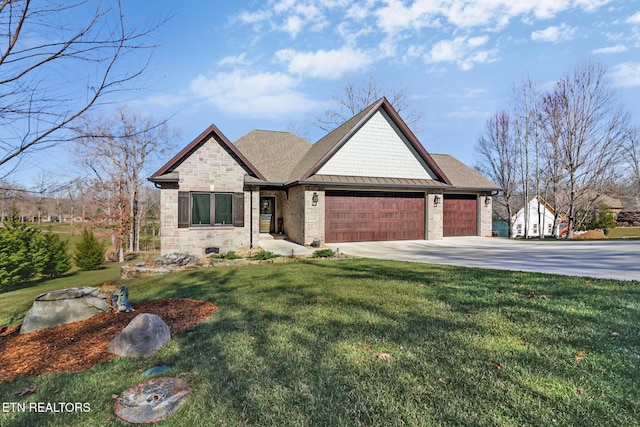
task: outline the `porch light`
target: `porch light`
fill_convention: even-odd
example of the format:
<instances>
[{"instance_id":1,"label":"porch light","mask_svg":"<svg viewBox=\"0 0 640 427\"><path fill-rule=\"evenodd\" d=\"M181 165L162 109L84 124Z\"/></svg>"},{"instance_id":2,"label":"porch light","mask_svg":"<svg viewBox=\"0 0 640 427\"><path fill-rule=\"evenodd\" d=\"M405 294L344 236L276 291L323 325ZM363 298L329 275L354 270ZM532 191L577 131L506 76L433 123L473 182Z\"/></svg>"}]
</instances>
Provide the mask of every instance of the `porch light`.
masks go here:
<instances>
[{"instance_id":1,"label":"porch light","mask_svg":"<svg viewBox=\"0 0 640 427\"><path fill-rule=\"evenodd\" d=\"M312 206L317 206L319 198L317 192L314 192L312 198Z\"/></svg>"},{"instance_id":2,"label":"porch light","mask_svg":"<svg viewBox=\"0 0 640 427\"><path fill-rule=\"evenodd\" d=\"M439 195L435 195L434 198L434 206L437 207L440 203L441 199Z\"/></svg>"},{"instance_id":3,"label":"porch light","mask_svg":"<svg viewBox=\"0 0 640 427\"><path fill-rule=\"evenodd\" d=\"M491 206L491 198L490 196L486 196L485 199L485 205L487 208L490 204Z\"/></svg>"}]
</instances>

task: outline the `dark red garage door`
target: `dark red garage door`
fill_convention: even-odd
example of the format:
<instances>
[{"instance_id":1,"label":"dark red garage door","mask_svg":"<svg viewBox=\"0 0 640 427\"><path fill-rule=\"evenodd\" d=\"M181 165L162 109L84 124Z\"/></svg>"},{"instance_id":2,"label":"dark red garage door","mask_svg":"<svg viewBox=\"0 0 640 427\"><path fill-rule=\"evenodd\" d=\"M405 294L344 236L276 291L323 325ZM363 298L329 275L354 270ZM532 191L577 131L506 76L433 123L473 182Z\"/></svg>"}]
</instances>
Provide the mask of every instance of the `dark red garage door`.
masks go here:
<instances>
[{"instance_id":1,"label":"dark red garage door","mask_svg":"<svg viewBox=\"0 0 640 427\"><path fill-rule=\"evenodd\" d=\"M424 193L418 193L361 192L327 191L325 195L325 242L375 241L424 239Z\"/></svg>"},{"instance_id":2,"label":"dark red garage door","mask_svg":"<svg viewBox=\"0 0 640 427\"><path fill-rule=\"evenodd\" d=\"M477 235L477 212L476 214L477 199L475 195L445 195L443 205L443 237L460 236L473 236Z\"/></svg>"}]
</instances>

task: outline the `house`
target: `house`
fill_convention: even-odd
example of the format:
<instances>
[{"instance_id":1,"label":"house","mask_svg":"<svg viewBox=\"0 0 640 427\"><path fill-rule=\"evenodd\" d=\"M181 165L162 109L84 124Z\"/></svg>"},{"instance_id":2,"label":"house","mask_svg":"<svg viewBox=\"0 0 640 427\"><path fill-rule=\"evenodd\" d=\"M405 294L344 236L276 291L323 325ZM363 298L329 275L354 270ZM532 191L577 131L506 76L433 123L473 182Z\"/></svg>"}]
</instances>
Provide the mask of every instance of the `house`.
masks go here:
<instances>
[{"instance_id":1,"label":"house","mask_svg":"<svg viewBox=\"0 0 640 427\"><path fill-rule=\"evenodd\" d=\"M527 237L557 237L561 234L560 225L560 221L556 219L556 214L555 209L540 196L536 196L527 203L528 217L525 217L525 206L517 212L512 221L512 237L524 237L525 233L526 223L528 227Z\"/></svg>"},{"instance_id":2,"label":"house","mask_svg":"<svg viewBox=\"0 0 640 427\"><path fill-rule=\"evenodd\" d=\"M149 178L161 191L161 253L186 252L201 256L205 254L258 246L261 236L281 233L294 242L307 245L315 241L326 242L438 239L448 236L491 236L491 195L500 188L450 155L429 154L386 99L382 98L313 144L290 133L254 130L232 144L215 125L209 127Z\"/></svg>"}]
</instances>

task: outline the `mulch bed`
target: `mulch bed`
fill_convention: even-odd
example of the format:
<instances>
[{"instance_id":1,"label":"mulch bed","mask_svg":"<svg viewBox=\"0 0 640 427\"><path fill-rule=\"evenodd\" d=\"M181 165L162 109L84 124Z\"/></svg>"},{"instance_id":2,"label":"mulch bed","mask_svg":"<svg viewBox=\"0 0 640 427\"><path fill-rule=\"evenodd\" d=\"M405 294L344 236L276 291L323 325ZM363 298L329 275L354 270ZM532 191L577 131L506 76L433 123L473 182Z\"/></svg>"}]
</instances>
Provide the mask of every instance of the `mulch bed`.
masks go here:
<instances>
[{"instance_id":1,"label":"mulch bed","mask_svg":"<svg viewBox=\"0 0 640 427\"><path fill-rule=\"evenodd\" d=\"M22 376L39 376L59 372L71 372L87 370L102 361L117 356L106 351L107 345L139 313L151 313L160 316L170 328L172 337L185 330L190 329L218 311L218 307L209 302L187 299L161 299L133 304L135 311L130 313L102 313L85 320L38 331L23 335L19 334L20 325L0 327L0 382L11 382Z\"/></svg>"}]
</instances>

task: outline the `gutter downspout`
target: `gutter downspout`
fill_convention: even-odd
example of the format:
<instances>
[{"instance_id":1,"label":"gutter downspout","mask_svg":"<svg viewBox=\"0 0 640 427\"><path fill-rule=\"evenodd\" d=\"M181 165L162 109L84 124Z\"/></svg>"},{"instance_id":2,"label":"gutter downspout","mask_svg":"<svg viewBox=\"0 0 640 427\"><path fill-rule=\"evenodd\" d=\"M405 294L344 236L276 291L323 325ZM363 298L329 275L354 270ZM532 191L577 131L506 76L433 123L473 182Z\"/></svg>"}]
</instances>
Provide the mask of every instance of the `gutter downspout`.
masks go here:
<instances>
[{"instance_id":1,"label":"gutter downspout","mask_svg":"<svg viewBox=\"0 0 640 427\"><path fill-rule=\"evenodd\" d=\"M250 192L250 249L253 249L253 190L251 187Z\"/></svg>"}]
</instances>

